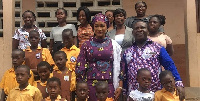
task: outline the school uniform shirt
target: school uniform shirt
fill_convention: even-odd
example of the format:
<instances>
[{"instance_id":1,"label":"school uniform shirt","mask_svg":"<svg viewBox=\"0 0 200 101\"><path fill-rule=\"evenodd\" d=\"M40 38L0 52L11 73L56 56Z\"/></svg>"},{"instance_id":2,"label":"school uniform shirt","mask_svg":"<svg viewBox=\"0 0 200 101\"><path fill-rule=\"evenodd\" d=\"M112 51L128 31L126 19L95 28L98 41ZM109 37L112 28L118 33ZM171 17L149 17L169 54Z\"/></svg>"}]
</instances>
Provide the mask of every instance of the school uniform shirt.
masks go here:
<instances>
[{"instance_id":1,"label":"school uniform shirt","mask_svg":"<svg viewBox=\"0 0 200 101\"><path fill-rule=\"evenodd\" d=\"M57 97L58 98L54 100L57 101L68 101L65 99L60 97L62 96L58 95ZM41 101L51 101L50 96L48 97Z\"/></svg>"},{"instance_id":2,"label":"school uniform shirt","mask_svg":"<svg viewBox=\"0 0 200 101\"><path fill-rule=\"evenodd\" d=\"M41 80L38 80L33 82L33 86L38 88L42 94L43 98L45 98L49 96L49 95L46 88L47 84L47 81L44 83L41 82ZM51 72L49 78L53 77L53 74Z\"/></svg>"},{"instance_id":3,"label":"school uniform shirt","mask_svg":"<svg viewBox=\"0 0 200 101\"><path fill-rule=\"evenodd\" d=\"M55 69L53 72L53 77L56 77L60 79L61 83L61 97L64 98L65 98L70 101L71 92L74 91L75 91L76 77L76 75L74 71L69 68L67 72L66 73L62 73L59 69Z\"/></svg>"},{"instance_id":4,"label":"school uniform shirt","mask_svg":"<svg viewBox=\"0 0 200 101\"><path fill-rule=\"evenodd\" d=\"M176 95L176 89L173 94L169 92L164 88L162 88L162 89L156 92L155 93L155 101L180 101L179 98L180 97ZM184 101L185 101L185 100L184 99Z\"/></svg>"},{"instance_id":5,"label":"school uniform shirt","mask_svg":"<svg viewBox=\"0 0 200 101\"><path fill-rule=\"evenodd\" d=\"M8 95L11 90L16 87L19 86L19 85L16 80L16 77L14 67L13 67L9 69L4 73L4 77L3 75L1 82L0 83L0 88L4 90L5 94ZM34 81L34 76L32 71L30 70L31 77L30 77L28 82L32 85Z\"/></svg>"},{"instance_id":6,"label":"school uniform shirt","mask_svg":"<svg viewBox=\"0 0 200 101\"><path fill-rule=\"evenodd\" d=\"M135 101L154 101L154 92L150 91L150 93L143 93L139 91L137 89L132 91L131 91L129 95L130 97L131 98ZM161 101L163 100L158 100Z\"/></svg>"},{"instance_id":7,"label":"school uniform shirt","mask_svg":"<svg viewBox=\"0 0 200 101\"><path fill-rule=\"evenodd\" d=\"M11 90L7 98L7 101L41 101L42 99L42 95L39 89L33 86L32 86L29 84L25 89L21 90L19 89L21 88L17 87Z\"/></svg>"},{"instance_id":8,"label":"school uniform shirt","mask_svg":"<svg viewBox=\"0 0 200 101\"><path fill-rule=\"evenodd\" d=\"M49 50L46 48L41 48L39 45L38 48L34 51L31 50L29 46L28 48L24 50L25 52L25 64L31 68L32 69L36 69L39 62L40 63L42 61L47 61L50 65L54 65L55 64L53 60Z\"/></svg>"},{"instance_id":9,"label":"school uniform shirt","mask_svg":"<svg viewBox=\"0 0 200 101\"><path fill-rule=\"evenodd\" d=\"M15 31L15 35L11 38L18 40L19 40L19 44L18 48L21 49L25 49L28 47L26 46L31 46L31 45L28 39L29 35L29 31L28 33L24 27L22 27L18 29ZM39 29L36 25L34 25L35 29L34 30L38 31L40 36L40 41L38 45L41 46L41 40L46 40L47 39L43 31L41 30L43 29Z\"/></svg>"},{"instance_id":10,"label":"school uniform shirt","mask_svg":"<svg viewBox=\"0 0 200 101\"><path fill-rule=\"evenodd\" d=\"M68 60L66 64L67 64L67 68L68 67L74 71L75 71L75 69L77 58L80 52L80 49L78 48L74 45L69 49L68 49L65 47L60 50L63 51L66 53L67 57Z\"/></svg>"}]
</instances>

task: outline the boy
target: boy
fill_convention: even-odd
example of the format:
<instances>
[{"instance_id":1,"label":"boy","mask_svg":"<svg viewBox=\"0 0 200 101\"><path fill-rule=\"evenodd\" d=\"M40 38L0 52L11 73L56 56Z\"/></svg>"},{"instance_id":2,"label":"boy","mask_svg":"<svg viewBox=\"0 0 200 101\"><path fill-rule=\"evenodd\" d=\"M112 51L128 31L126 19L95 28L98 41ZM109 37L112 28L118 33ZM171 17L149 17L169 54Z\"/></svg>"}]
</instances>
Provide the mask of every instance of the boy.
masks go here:
<instances>
[{"instance_id":1,"label":"boy","mask_svg":"<svg viewBox=\"0 0 200 101\"><path fill-rule=\"evenodd\" d=\"M176 90L174 77L170 71L166 70L164 71L162 71L159 76L160 81L163 87L162 90L157 91L155 94L155 101L180 101L179 98L180 97L176 94L177 92Z\"/></svg>"},{"instance_id":2,"label":"boy","mask_svg":"<svg viewBox=\"0 0 200 101\"><path fill-rule=\"evenodd\" d=\"M137 77L136 79L139 84L139 88L130 92L129 99L129 101L154 101L154 93L151 91L149 91L149 88L151 84L151 77L152 79L151 72L146 68L141 68L143 69L139 69L137 72Z\"/></svg>"},{"instance_id":3,"label":"boy","mask_svg":"<svg viewBox=\"0 0 200 101\"><path fill-rule=\"evenodd\" d=\"M28 46L26 50L25 48L25 64L30 67L30 68L36 76L37 74L37 64L41 62L42 61L47 61L49 64L54 65L54 62L51 55L49 50L46 48L40 48L42 47L38 46L39 40L40 42L40 37L39 33L35 30L33 30L29 32L29 38L28 38L31 45L29 48Z\"/></svg>"},{"instance_id":4,"label":"boy","mask_svg":"<svg viewBox=\"0 0 200 101\"><path fill-rule=\"evenodd\" d=\"M88 82L83 81L79 81L78 83L77 81L76 88L76 92L75 90L77 97L75 101L87 101L87 98L89 93L89 89L87 83Z\"/></svg>"},{"instance_id":5,"label":"boy","mask_svg":"<svg viewBox=\"0 0 200 101\"><path fill-rule=\"evenodd\" d=\"M15 71L16 78L17 82L19 85L19 86L11 90L7 98L7 101L41 101L42 99L42 95L39 89L35 87L30 85L28 82L29 79L31 75L30 74L30 69L29 67L25 65L22 65L18 67L17 68Z\"/></svg>"},{"instance_id":6,"label":"boy","mask_svg":"<svg viewBox=\"0 0 200 101\"><path fill-rule=\"evenodd\" d=\"M96 92L97 101L114 101L113 98L107 98L109 93L108 82L104 81L98 81L95 86Z\"/></svg>"},{"instance_id":7,"label":"boy","mask_svg":"<svg viewBox=\"0 0 200 101\"><path fill-rule=\"evenodd\" d=\"M46 98L41 101L68 101L64 98L60 98L62 97L59 95L61 91L61 82L59 78L53 77L51 79L50 77L47 81L47 90L49 94L49 97Z\"/></svg>"},{"instance_id":8,"label":"boy","mask_svg":"<svg viewBox=\"0 0 200 101\"><path fill-rule=\"evenodd\" d=\"M5 101L6 96L9 94L10 90L11 90L16 87L19 86L19 85L16 80L15 69L16 71L17 67L23 64L25 57L25 52L20 49L16 49L12 51L12 61L13 67L6 71L0 83L0 87L2 90L1 97L1 101ZM31 75L31 76L28 82L32 85L34 80L34 76L32 71L30 71Z\"/></svg>"},{"instance_id":9,"label":"boy","mask_svg":"<svg viewBox=\"0 0 200 101\"><path fill-rule=\"evenodd\" d=\"M75 87L76 79L75 72L69 68L66 67L67 57L65 53L66 52L61 51L57 51L54 55L54 59L55 63L58 68L59 69L55 69L53 72L53 76L59 78L61 81L61 85L65 85L66 86L61 86L61 96L62 98L66 98L67 100L68 101L72 101L70 100L71 98L71 92L74 91L75 91Z\"/></svg>"},{"instance_id":10,"label":"boy","mask_svg":"<svg viewBox=\"0 0 200 101\"><path fill-rule=\"evenodd\" d=\"M40 80L36 81L34 81L33 86L37 87L41 92L43 97L44 98L48 97L48 94L46 90L47 79L51 78L53 76L51 72L51 67L49 63L45 61L41 61L37 66L37 71L40 78Z\"/></svg>"},{"instance_id":11,"label":"boy","mask_svg":"<svg viewBox=\"0 0 200 101\"><path fill-rule=\"evenodd\" d=\"M75 71L76 61L78 56L80 52L80 49L75 46L73 42L74 42L74 38L72 29L64 29L62 33L62 38L64 46L65 47L60 50L63 51L67 54L67 60L68 58L67 64L66 66L74 71Z\"/></svg>"}]
</instances>

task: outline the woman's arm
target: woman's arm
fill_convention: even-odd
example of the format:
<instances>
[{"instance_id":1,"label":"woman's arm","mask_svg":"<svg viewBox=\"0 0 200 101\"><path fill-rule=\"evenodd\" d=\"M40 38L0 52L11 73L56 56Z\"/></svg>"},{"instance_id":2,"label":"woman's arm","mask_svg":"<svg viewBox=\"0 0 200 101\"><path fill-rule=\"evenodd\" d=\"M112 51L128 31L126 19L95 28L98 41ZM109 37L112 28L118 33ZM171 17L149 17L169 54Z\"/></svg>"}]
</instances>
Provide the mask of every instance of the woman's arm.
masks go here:
<instances>
[{"instance_id":1,"label":"woman's arm","mask_svg":"<svg viewBox=\"0 0 200 101\"><path fill-rule=\"evenodd\" d=\"M171 44L167 44L166 49L169 55L172 56L174 52L173 45Z\"/></svg>"},{"instance_id":2,"label":"woman's arm","mask_svg":"<svg viewBox=\"0 0 200 101\"><path fill-rule=\"evenodd\" d=\"M53 51L54 39L50 39L49 51L52 53Z\"/></svg>"},{"instance_id":3,"label":"woman's arm","mask_svg":"<svg viewBox=\"0 0 200 101\"><path fill-rule=\"evenodd\" d=\"M13 39L12 42L12 47L13 51L14 49L18 49L19 44L19 40L15 39Z\"/></svg>"}]
</instances>

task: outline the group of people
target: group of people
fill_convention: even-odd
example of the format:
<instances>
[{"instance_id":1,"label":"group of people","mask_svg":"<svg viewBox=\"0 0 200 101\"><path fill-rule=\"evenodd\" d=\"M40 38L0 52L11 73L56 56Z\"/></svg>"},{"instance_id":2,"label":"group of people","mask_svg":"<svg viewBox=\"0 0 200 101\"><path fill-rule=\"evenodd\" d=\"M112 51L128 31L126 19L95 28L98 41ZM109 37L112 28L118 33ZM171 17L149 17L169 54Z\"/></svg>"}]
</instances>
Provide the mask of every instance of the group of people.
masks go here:
<instances>
[{"instance_id":1,"label":"group of people","mask_svg":"<svg viewBox=\"0 0 200 101\"><path fill-rule=\"evenodd\" d=\"M90 10L86 7L80 7L77 11L77 19L80 23L77 29L74 24L69 24L66 22L67 16L67 11L63 8L57 9L55 13L58 22L58 26L52 28L50 35L50 44L47 49L46 35L34 24L36 17L32 11L28 10L23 13L22 16L24 22L24 26L16 30L13 39L12 61L13 67L6 71L0 83L0 88L2 88L1 101L83 101L163 101L184 101L184 87L182 81L174 63L170 56L173 55L173 48L172 41L168 35L164 32L165 16L156 14L151 16L146 15L147 6L145 2L139 0L135 5L136 16L126 18L126 10L119 8L113 11L109 10L105 12L105 14L100 13L95 15L91 20Z\"/></svg>"}]
</instances>

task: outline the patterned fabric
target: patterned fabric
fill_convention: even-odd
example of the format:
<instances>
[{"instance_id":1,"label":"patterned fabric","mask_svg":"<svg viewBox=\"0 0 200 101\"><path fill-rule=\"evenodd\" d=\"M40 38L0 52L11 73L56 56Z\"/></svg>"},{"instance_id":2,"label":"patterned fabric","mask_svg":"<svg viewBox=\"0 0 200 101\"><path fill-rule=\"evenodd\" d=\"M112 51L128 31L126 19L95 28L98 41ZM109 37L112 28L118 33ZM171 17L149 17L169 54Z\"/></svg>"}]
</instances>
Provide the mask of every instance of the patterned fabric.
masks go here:
<instances>
[{"instance_id":1,"label":"patterned fabric","mask_svg":"<svg viewBox=\"0 0 200 101\"><path fill-rule=\"evenodd\" d=\"M4 73L4 74L0 83L0 88L4 90L5 94L8 95L11 90L16 87L19 86L19 85L16 80L16 75L15 74L14 67L13 67L9 69ZM34 76L32 71L30 70L31 77L30 78L28 82L32 85L34 81Z\"/></svg>"},{"instance_id":2,"label":"patterned fabric","mask_svg":"<svg viewBox=\"0 0 200 101\"><path fill-rule=\"evenodd\" d=\"M107 18L104 14L100 13L96 14L92 19L92 24L93 26L95 22L100 21L106 23L108 29L109 27L109 22Z\"/></svg>"},{"instance_id":3,"label":"patterned fabric","mask_svg":"<svg viewBox=\"0 0 200 101\"><path fill-rule=\"evenodd\" d=\"M144 45L140 48L134 43L132 47L129 48L124 52L121 63L121 67L125 68L125 74L127 73L126 78L127 76L127 81L124 82L127 83L123 85L126 87L128 83L128 87L127 89L129 93L131 90L135 90L138 88L138 84L136 80L137 70L142 68L146 68L151 71L152 75L152 83L150 89L150 90L154 92L160 89L161 89L161 83L160 85L159 75L161 71L161 65L164 66L165 70L170 70L174 76L176 81L179 81L175 83L178 86L183 86L180 76L177 70L173 61L166 51L165 48L158 44L153 42L149 39L148 39ZM178 83L180 84L177 84Z\"/></svg>"},{"instance_id":4,"label":"patterned fabric","mask_svg":"<svg viewBox=\"0 0 200 101\"><path fill-rule=\"evenodd\" d=\"M165 90L165 88L163 88L163 89L156 92L155 93L155 101L180 101L179 98L179 96L177 96L176 91L175 89L175 92L173 94ZM184 99L184 101L185 101L185 100Z\"/></svg>"},{"instance_id":5,"label":"patterned fabric","mask_svg":"<svg viewBox=\"0 0 200 101\"><path fill-rule=\"evenodd\" d=\"M137 90L138 89L131 91L129 95L131 99L132 97L133 101L154 101L154 92L150 91L150 93L143 93L139 91ZM163 100L158 100L161 101Z\"/></svg>"},{"instance_id":6,"label":"patterned fabric","mask_svg":"<svg viewBox=\"0 0 200 101\"><path fill-rule=\"evenodd\" d=\"M31 46L31 45L28 39L29 35L29 31L28 33L24 27L20 27L22 28L16 30L15 33L15 35L11 38L18 40L19 40L19 44L18 48L21 49L25 49L28 47L26 46ZM34 30L38 31L40 36L40 39L39 46L41 46L41 40L46 40L47 39L43 31L40 29L35 25L34 24L35 28Z\"/></svg>"},{"instance_id":7,"label":"patterned fabric","mask_svg":"<svg viewBox=\"0 0 200 101\"><path fill-rule=\"evenodd\" d=\"M79 43L79 47L81 47L84 42L89 40L90 38L90 37L94 36L94 33L91 26L90 25L89 23L87 26L88 27L83 27L79 26L78 29L78 37Z\"/></svg>"},{"instance_id":8,"label":"patterned fabric","mask_svg":"<svg viewBox=\"0 0 200 101\"><path fill-rule=\"evenodd\" d=\"M107 36L105 39L97 39L93 37L88 41L87 41L82 45L80 54L79 55L77 61L76 72L77 78L78 80L87 79L87 82L90 90L89 97L89 101L91 101L91 99L96 101L95 91L95 87L94 86L96 81L108 81L109 85L109 88L110 92L108 97L114 97L114 93L113 78L113 65L114 60L113 51L114 47L113 47L111 39L110 40ZM124 77L120 76L120 80L121 79ZM119 77L119 76L120 75L116 76ZM120 54L119 52L118 54Z\"/></svg>"}]
</instances>

